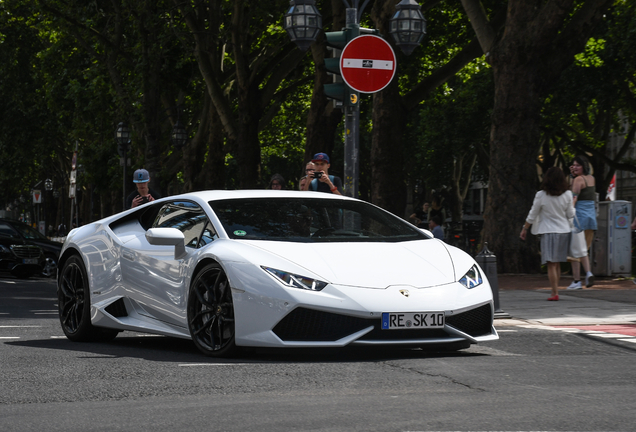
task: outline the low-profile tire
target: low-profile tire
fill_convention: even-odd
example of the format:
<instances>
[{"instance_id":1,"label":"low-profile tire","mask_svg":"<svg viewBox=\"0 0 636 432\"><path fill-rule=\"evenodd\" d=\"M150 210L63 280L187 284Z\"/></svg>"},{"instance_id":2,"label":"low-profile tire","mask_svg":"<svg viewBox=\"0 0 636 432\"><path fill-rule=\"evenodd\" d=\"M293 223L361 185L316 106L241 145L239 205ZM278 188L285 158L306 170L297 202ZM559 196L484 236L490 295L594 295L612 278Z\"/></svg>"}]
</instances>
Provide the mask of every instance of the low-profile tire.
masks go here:
<instances>
[{"instance_id":1,"label":"low-profile tire","mask_svg":"<svg viewBox=\"0 0 636 432\"><path fill-rule=\"evenodd\" d=\"M189 292L187 312L189 332L193 341L199 350L207 356L216 357L228 357L235 353L237 349L235 342L235 324L232 294L228 278L219 264L211 263L206 266L198 273L191 286Z\"/></svg>"},{"instance_id":2,"label":"low-profile tire","mask_svg":"<svg viewBox=\"0 0 636 432\"><path fill-rule=\"evenodd\" d=\"M73 255L65 262L58 279L58 307L61 326L67 338L73 341L80 341L84 342L112 340L118 334L118 330L100 328L92 325L90 318L90 290L87 275L84 264L79 256Z\"/></svg>"}]
</instances>

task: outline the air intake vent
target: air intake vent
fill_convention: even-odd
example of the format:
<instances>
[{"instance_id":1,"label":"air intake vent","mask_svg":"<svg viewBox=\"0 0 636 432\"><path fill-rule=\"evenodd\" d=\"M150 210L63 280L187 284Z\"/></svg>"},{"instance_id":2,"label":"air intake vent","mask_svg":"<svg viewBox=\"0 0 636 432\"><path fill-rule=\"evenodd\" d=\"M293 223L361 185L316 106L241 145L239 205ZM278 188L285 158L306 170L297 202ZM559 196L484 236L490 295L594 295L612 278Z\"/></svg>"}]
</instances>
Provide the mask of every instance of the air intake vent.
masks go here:
<instances>
[{"instance_id":1,"label":"air intake vent","mask_svg":"<svg viewBox=\"0 0 636 432\"><path fill-rule=\"evenodd\" d=\"M493 320L493 312L490 304L486 304L479 307L459 314L454 316L446 316L446 324L474 337L490 334Z\"/></svg>"},{"instance_id":2,"label":"air intake vent","mask_svg":"<svg viewBox=\"0 0 636 432\"><path fill-rule=\"evenodd\" d=\"M105 308L105 311L114 317L124 317L128 316L125 306L123 298L120 299L114 302Z\"/></svg>"},{"instance_id":3,"label":"air intake vent","mask_svg":"<svg viewBox=\"0 0 636 432\"><path fill-rule=\"evenodd\" d=\"M378 320L372 320L325 312L302 308L297 308L280 321L273 330L276 335L283 340L290 341L335 341L372 325Z\"/></svg>"}]
</instances>

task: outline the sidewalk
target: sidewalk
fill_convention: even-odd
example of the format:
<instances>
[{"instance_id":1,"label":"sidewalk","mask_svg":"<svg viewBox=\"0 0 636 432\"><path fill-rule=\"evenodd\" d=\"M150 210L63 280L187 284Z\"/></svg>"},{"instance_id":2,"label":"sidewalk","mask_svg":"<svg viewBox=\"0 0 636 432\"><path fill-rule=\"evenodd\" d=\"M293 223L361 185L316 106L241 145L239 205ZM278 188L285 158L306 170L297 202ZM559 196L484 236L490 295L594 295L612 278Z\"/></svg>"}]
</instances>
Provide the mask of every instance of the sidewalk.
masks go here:
<instances>
[{"instance_id":1,"label":"sidewalk","mask_svg":"<svg viewBox=\"0 0 636 432\"><path fill-rule=\"evenodd\" d=\"M565 290L572 280L571 276L565 275L560 280L559 301L547 302L550 292L547 275L522 274L524 275L500 274L498 278L499 292L499 305L505 316L495 319L495 326L499 327L520 325L528 323L547 325L604 325L629 324L636 325L636 285L632 280L598 277L593 287L576 290Z\"/></svg>"}]
</instances>

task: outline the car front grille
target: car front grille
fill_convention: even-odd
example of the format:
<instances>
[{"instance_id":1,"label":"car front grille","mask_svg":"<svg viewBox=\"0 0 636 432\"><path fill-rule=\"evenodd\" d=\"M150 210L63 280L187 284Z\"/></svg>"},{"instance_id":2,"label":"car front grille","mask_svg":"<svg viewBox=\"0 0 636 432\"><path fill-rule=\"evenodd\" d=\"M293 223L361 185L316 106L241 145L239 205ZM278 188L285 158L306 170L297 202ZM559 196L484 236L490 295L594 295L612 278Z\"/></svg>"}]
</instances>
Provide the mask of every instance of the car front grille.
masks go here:
<instances>
[{"instance_id":1,"label":"car front grille","mask_svg":"<svg viewBox=\"0 0 636 432\"><path fill-rule=\"evenodd\" d=\"M493 312L490 304L485 304L480 307L463 312L454 316L450 316L446 317L446 324L474 337L490 334L493 320Z\"/></svg>"},{"instance_id":2,"label":"car front grille","mask_svg":"<svg viewBox=\"0 0 636 432\"><path fill-rule=\"evenodd\" d=\"M41 253L41 249L37 246L25 245L13 245L11 248L15 255L19 258L36 258L40 257Z\"/></svg>"},{"instance_id":3,"label":"car front grille","mask_svg":"<svg viewBox=\"0 0 636 432\"><path fill-rule=\"evenodd\" d=\"M361 337L361 341L376 341L389 340L393 341L406 340L417 340L454 338L456 335L451 335L442 329L381 330L381 318L361 318L309 309L300 307L292 311L275 326L273 331L282 341L298 341L333 342L373 325L373 330ZM446 324L474 337L491 334L492 321L492 309L489 303L477 308L463 312L455 316L446 316Z\"/></svg>"}]
</instances>

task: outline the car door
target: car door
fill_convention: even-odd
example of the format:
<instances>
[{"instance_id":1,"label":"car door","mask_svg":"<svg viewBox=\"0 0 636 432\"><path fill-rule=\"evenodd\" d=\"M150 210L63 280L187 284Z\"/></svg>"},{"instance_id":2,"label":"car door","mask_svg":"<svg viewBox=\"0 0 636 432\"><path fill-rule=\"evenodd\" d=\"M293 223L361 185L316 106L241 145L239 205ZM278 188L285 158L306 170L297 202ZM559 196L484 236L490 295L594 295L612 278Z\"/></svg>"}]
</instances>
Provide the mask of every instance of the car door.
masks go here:
<instances>
[{"instance_id":1,"label":"car door","mask_svg":"<svg viewBox=\"0 0 636 432\"><path fill-rule=\"evenodd\" d=\"M185 235L186 257L175 259L174 247L150 245L143 235L137 241L127 242L122 248L122 274L125 280L125 285L131 289L131 294L144 309L141 313L146 313L151 317L173 325L186 326L186 294L189 283L187 279L190 267L197 264L197 250L214 239L214 234L210 234L211 225L207 216L198 204L188 201L168 201L159 211L151 228L177 228Z\"/></svg>"}]
</instances>

